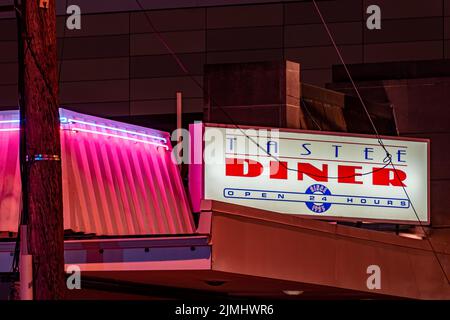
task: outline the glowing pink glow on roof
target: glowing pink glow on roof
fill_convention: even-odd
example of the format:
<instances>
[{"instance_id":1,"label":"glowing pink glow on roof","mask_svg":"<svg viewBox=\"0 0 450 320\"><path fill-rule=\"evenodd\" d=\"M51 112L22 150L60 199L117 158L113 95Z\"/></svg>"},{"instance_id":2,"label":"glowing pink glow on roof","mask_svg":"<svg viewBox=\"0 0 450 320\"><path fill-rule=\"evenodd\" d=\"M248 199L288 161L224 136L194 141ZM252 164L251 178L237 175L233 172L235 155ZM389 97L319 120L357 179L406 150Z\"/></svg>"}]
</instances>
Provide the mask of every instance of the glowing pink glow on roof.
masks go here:
<instances>
[{"instance_id":1,"label":"glowing pink glow on roof","mask_svg":"<svg viewBox=\"0 0 450 320\"><path fill-rule=\"evenodd\" d=\"M94 122L90 122L62 117L61 118L60 120L63 125L67 123L70 124L74 123L78 124L82 124L98 128L106 129L118 132L131 134L132 135L149 138L162 141L163 141L165 145L167 143L167 139L159 135L153 134L149 134L136 131L129 130L121 128L114 127L100 124Z\"/></svg>"},{"instance_id":2,"label":"glowing pink glow on roof","mask_svg":"<svg viewBox=\"0 0 450 320\"><path fill-rule=\"evenodd\" d=\"M191 213L178 168L172 161L170 138L168 133L60 109L63 182L64 228L78 232L93 233L100 235L188 234L195 232ZM0 231L17 231L17 226L20 201L20 175L18 163L18 154L19 140L17 111L2 111L0 115L0 157L5 160L0 162Z\"/></svg>"}]
</instances>

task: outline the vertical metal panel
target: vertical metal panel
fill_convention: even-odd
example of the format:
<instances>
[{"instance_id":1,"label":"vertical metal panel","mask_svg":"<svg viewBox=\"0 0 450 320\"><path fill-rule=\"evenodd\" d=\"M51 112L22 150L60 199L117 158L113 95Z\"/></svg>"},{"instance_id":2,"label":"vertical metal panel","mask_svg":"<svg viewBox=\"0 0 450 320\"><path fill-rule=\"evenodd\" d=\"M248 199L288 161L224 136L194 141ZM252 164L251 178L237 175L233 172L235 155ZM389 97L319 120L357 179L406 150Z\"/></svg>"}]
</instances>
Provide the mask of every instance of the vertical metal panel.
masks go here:
<instances>
[{"instance_id":1,"label":"vertical metal panel","mask_svg":"<svg viewBox=\"0 0 450 320\"><path fill-rule=\"evenodd\" d=\"M64 228L77 232L94 233L98 235L140 235L163 234L186 234L195 232L191 212L178 169L172 159L169 133L158 131L60 109L63 182ZM0 131L0 231L17 231L20 200L20 175L18 163L18 131ZM17 120L17 112L0 112L0 120ZM18 127L18 123L0 123L0 127L5 129Z\"/></svg>"}]
</instances>

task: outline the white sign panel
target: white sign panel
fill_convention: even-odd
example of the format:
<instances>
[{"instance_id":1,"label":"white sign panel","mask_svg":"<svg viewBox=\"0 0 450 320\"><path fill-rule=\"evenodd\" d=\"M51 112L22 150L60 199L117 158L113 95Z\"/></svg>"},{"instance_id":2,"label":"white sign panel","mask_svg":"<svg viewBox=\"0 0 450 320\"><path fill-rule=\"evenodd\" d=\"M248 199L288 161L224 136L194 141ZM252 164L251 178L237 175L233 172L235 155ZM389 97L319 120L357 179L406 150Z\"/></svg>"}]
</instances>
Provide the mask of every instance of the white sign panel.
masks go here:
<instances>
[{"instance_id":1,"label":"white sign panel","mask_svg":"<svg viewBox=\"0 0 450 320\"><path fill-rule=\"evenodd\" d=\"M358 135L332 134L319 134L307 132L277 131L264 129L241 129L218 127L205 127L204 166L204 198L282 213L311 216L324 219L336 220L400 222L410 224L429 223L429 213L428 140L383 138L384 145L391 156L393 166L386 161L386 153L375 137Z\"/></svg>"}]
</instances>

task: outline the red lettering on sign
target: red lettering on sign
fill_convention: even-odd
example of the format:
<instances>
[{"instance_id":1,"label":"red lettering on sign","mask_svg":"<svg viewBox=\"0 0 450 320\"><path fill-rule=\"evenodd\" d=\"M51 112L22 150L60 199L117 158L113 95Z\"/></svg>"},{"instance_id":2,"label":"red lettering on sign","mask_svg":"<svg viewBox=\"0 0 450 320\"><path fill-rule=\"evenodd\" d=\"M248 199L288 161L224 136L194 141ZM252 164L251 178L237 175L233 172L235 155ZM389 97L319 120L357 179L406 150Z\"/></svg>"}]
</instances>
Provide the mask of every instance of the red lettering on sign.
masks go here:
<instances>
[{"instance_id":1,"label":"red lettering on sign","mask_svg":"<svg viewBox=\"0 0 450 320\"><path fill-rule=\"evenodd\" d=\"M264 169L263 165L257 161L249 159L226 158L226 175L238 177L258 177L263 173ZM372 181L373 185L384 186L395 186L397 187L406 186L404 182L407 177L406 173L399 169L378 168L374 167L372 170ZM297 179L301 181L306 176L318 182L328 182L328 164L322 164L322 167L317 167L309 163L299 162L297 165ZM359 180L362 175L360 171L363 167L359 166L337 165L337 182L351 184L363 184L363 181ZM269 167L270 173L269 178L273 179L288 180L288 162L284 161L269 161Z\"/></svg>"},{"instance_id":2,"label":"red lettering on sign","mask_svg":"<svg viewBox=\"0 0 450 320\"><path fill-rule=\"evenodd\" d=\"M234 159L226 158L226 175L229 176L252 177L256 177L260 175L263 171L263 166L258 162L253 160L247 159Z\"/></svg>"},{"instance_id":3,"label":"red lettering on sign","mask_svg":"<svg viewBox=\"0 0 450 320\"><path fill-rule=\"evenodd\" d=\"M395 186L406 186L403 182L406 178L407 176L405 172L401 170L397 169L396 170L387 168L373 168L373 184L375 185L390 186L388 185Z\"/></svg>"},{"instance_id":4,"label":"red lettering on sign","mask_svg":"<svg viewBox=\"0 0 450 320\"><path fill-rule=\"evenodd\" d=\"M284 161L270 161L270 178L275 179L287 179L287 173L288 163Z\"/></svg>"},{"instance_id":5,"label":"red lettering on sign","mask_svg":"<svg viewBox=\"0 0 450 320\"><path fill-rule=\"evenodd\" d=\"M356 177L361 176L361 174L356 172L356 170L360 170L363 168L360 166L353 166L339 165L338 168L338 182L341 183L357 184L361 184L364 182L360 181L356 181Z\"/></svg>"},{"instance_id":6,"label":"red lettering on sign","mask_svg":"<svg viewBox=\"0 0 450 320\"><path fill-rule=\"evenodd\" d=\"M323 164L321 169L317 168L314 166L308 163L298 163L298 180L303 180L303 175L307 175L308 176L316 181L323 182L327 182L328 180L328 166L327 164Z\"/></svg>"}]
</instances>

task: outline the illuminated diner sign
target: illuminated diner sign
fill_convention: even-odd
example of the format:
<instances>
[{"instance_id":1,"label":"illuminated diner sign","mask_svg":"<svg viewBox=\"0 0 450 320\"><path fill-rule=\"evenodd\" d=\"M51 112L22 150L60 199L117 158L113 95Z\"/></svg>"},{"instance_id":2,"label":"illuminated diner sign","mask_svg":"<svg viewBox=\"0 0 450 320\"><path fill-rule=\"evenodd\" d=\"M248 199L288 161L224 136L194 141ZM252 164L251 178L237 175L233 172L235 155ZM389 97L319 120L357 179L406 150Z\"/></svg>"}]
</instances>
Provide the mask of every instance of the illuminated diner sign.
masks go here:
<instances>
[{"instance_id":1,"label":"illuminated diner sign","mask_svg":"<svg viewBox=\"0 0 450 320\"><path fill-rule=\"evenodd\" d=\"M385 150L379 143L377 138L373 136L271 129L204 126L203 198L287 214L302 215L331 220L370 221L416 224L429 224L429 140L392 137L382 137Z\"/></svg>"}]
</instances>

